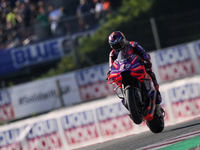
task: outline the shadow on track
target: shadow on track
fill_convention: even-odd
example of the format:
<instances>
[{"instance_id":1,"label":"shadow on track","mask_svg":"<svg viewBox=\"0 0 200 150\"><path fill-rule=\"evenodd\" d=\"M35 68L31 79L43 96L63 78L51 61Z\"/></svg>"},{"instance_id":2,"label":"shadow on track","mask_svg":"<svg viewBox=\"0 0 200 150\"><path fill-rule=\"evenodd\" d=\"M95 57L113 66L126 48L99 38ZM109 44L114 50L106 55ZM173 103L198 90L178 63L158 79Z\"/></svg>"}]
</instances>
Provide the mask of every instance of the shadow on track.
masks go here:
<instances>
[{"instance_id":1,"label":"shadow on track","mask_svg":"<svg viewBox=\"0 0 200 150\"><path fill-rule=\"evenodd\" d=\"M199 125L200 125L200 123L196 123L196 124L189 125L180 127L179 128L171 129L171 131L174 131L186 128L193 127Z\"/></svg>"}]
</instances>

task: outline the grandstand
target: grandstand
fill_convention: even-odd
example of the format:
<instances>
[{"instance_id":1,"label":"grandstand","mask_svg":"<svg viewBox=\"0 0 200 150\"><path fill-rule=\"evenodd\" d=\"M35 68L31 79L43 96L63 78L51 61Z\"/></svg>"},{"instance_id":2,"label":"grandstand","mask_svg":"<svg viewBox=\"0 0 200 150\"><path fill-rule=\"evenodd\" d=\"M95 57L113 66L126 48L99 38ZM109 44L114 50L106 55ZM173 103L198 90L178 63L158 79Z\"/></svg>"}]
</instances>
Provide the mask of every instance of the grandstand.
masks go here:
<instances>
[{"instance_id":1,"label":"grandstand","mask_svg":"<svg viewBox=\"0 0 200 150\"><path fill-rule=\"evenodd\" d=\"M57 1L51 0L0 0L0 9L1 21L2 23L0 27L0 50L10 49L32 44L44 41L51 39L55 39L62 36L71 35L92 29L96 29L98 26L98 20L101 18L95 18L95 8L96 2L92 0L87 0L88 10L83 12L80 17L79 15L78 17L77 10L82 0L55 0ZM36 78L48 70L53 67L59 62L60 58L53 61L35 66L29 66L22 69L18 73L5 74L0 76L1 82L1 87L5 87L8 86L8 82L11 81L15 84L23 83L31 80L34 78ZM113 0L110 0L113 8L119 7L120 3L116 5Z\"/></svg>"}]
</instances>

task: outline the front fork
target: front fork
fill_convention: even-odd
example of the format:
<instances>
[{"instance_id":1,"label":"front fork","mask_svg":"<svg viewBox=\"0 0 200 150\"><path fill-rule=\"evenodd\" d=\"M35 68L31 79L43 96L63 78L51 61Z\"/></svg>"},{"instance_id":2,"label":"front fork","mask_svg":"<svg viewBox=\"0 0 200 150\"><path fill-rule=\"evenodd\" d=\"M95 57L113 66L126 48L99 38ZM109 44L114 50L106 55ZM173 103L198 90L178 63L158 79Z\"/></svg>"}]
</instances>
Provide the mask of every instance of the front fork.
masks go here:
<instances>
[{"instance_id":1,"label":"front fork","mask_svg":"<svg viewBox=\"0 0 200 150\"><path fill-rule=\"evenodd\" d=\"M121 91L123 95L124 98L125 96L124 97L125 93L124 95L126 89L129 88L133 88L134 89L134 93L136 101L137 105L138 103L138 107L140 107L140 108L144 106L144 104L142 100L141 91L141 90L135 87L129 85L125 87L123 83L122 86ZM123 105L128 109L127 102L126 103L127 100L123 98L122 101Z\"/></svg>"}]
</instances>

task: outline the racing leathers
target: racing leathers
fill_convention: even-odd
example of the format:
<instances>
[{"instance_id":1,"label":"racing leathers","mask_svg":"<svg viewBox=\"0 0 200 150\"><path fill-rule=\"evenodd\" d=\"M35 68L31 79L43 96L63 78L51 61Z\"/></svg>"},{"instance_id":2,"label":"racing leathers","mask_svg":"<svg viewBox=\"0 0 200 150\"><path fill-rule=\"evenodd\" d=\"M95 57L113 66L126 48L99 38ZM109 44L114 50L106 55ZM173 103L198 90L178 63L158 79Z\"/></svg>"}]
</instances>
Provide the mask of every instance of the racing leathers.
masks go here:
<instances>
[{"instance_id":1,"label":"racing leathers","mask_svg":"<svg viewBox=\"0 0 200 150\"><path fill-rule=\"evenodd\" d=\"M155 75L152 71L152 63L150 61L151 58L149 54L147 53L146 52L138 43L134 41L130 41L128 45L124 48L128 48L128 50L129 50L133 53L137 55L141 58L141 61L145 62L144 64L146 71L151 77L153 81L155 88L157 92L156 104L160 104L162 101L162 100L159 90L159 83L158 85L157 80ZM110 53L109 56L109 64L110 70L113 63L117 58L119 51L113 49ZM111 72L109 71L107 75Z\"/></svg>"}]
</instances>

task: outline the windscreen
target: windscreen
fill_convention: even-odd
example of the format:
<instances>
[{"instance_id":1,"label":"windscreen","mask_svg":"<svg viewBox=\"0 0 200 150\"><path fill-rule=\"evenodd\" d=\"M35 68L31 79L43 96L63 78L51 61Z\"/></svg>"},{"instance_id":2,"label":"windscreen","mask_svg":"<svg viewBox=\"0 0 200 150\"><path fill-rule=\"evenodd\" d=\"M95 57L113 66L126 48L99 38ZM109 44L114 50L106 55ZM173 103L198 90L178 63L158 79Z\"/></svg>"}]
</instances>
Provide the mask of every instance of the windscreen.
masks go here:
<instances>
[{"instance_id":1,"label":"windscreen","mask_svg":"<svg viewBox=\"0 0 200 150\"><path fill-rule=\"evenodd\" d=\"M130 52L131 51L125 50L124 49L120 51L118 55L117 60L121 62L128 61L132 60L135 56L136 55Z\"/></svg>"}]
</instances>

